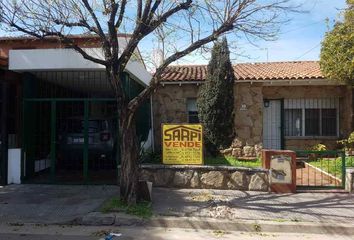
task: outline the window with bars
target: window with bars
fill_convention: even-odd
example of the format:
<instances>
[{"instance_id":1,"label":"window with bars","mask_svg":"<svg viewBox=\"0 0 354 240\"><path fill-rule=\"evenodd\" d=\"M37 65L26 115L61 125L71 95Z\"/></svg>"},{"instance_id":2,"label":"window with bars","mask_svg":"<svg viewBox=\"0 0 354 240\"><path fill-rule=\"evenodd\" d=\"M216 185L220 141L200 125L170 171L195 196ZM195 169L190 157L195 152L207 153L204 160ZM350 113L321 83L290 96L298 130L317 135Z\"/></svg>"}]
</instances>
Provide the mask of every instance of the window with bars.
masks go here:
<instances>
[{"instance_id":1,"label":"window with bars","mask_svg":"<svg viewBox=\"0 0 354 240\"><path fill-rule=\"evenodd\" d=\"M284 116L285 136L338 136L339 102L339 98L324 98L322 99L284 99Z\"/></svg>"},{"instance_id":2,"label":"window with bars","mask_svg":"<svg viewBox=\"0 0 354 240\"><path fill-rule=\"evenodd\" d=\"M187 108L188 122L191 123L199 123L198 112L197 107L196 98L188 98L187 101Z\"/></svg>"}]
</instances>

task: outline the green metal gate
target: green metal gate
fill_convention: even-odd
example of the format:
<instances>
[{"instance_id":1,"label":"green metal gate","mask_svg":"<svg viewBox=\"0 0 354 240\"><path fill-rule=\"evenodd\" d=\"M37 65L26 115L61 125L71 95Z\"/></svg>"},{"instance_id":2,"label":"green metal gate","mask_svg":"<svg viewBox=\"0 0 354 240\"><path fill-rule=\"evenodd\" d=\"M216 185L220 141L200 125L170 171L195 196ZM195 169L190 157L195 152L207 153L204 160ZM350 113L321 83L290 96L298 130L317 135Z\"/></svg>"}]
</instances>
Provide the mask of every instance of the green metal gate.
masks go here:
<instances>
[{"instance_id":1,"label":"green metal gate","mask_svg":"<svg viewBox=\"0 0 354 240\"><path fill-rule=\"evenodd\" d=\"M117 174L117 163L116 161L118 140L117 135L118 117L116 109L115 99L40 99L24 99L24 125L23 172L24 180L30 180L30 182L61 183L89 183L93 182L98 183L115 183ZM103 174L99 175L105 179L99 179L98 171Z\"/></svg>"},{"instance_id":2,"label":"green metal gate","mask_svg":"<svg viewBox=\"0 0 354 240\"><path fill-rule=\"evenodd\" d=\"M61 72L36 72L26 75L24 80L23 101L23 137L22 178L24 182L39 183L68 183L72 184L93 183L115 184L117 182L118 151L119 142L118 135L118 112L114 95L103 71L91 71L87 72L73 71L63 71ZM148 100L139 109L136 115L137 133L141 141L146 141L150 128L150 106ZM132 98L144 89L143 84L128 74L124 74L122 80L127 98Z\"/></svg>"},{"instance_id":3,"label":"green metal gate","mask_svg":"<svg viewBox=\"0 0 354 240\"><path fill-rule=\"evenodd\" d=\"M345 175L346 165L353 165L354 161L350 158L346 158L344 151L296 151L297 157L297 189L340 189L345 187L345 182L346 178Z\"/></svg>"}]
</instances>

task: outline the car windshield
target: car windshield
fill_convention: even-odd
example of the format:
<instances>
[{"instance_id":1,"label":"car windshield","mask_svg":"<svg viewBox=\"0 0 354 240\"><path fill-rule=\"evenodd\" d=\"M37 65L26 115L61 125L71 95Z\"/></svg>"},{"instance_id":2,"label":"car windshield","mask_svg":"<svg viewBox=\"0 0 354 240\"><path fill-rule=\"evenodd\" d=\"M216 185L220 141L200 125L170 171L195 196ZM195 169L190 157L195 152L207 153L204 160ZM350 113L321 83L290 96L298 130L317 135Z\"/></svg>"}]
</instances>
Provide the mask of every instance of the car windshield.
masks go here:
<instances>
[{"instance_id":1,"label":"car windshield","mask_svg":"<svg viewBox=\"0 0 354 240\"><path fill-rule=\"evenodd\" d=\"M67 122L67 126L66 131L69 133L83 133L84 129L84 120L72 119ZM104 120L89 120L88 123L88 132L91 133L95 133L101 131L104 126Z\"/></svg>"}]
</instances>

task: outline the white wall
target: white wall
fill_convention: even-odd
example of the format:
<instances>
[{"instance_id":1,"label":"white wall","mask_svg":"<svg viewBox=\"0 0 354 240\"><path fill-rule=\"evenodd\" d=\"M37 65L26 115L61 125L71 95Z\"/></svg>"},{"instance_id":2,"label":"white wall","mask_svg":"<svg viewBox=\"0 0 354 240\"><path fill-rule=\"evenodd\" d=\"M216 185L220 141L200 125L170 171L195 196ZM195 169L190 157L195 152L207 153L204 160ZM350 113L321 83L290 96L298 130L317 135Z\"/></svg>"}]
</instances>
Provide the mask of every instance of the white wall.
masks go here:
<instances>
[{"instance_id":1,"label":"white wall","mask_svg":"<svg viewBox=\"0 0 354 240\"><path fill-rule=\"evenodd\" d=\"M8 184L21 184L21 149L15 148L17 149L8 149Z\"/></svg>"}]
</instances>

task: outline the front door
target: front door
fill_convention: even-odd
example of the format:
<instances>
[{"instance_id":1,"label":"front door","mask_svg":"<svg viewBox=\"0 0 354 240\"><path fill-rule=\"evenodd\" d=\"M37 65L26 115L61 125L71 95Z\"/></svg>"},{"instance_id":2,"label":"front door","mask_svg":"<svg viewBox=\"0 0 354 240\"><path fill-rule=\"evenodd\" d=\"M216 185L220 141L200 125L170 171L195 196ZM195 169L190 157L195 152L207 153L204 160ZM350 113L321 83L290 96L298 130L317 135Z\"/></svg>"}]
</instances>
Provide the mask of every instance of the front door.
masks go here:
<instances>
[{"instance_id":1,"label":"front door","mask_svg":"<svg viewBox=\"0 0 354 240\"><path fill-rule=\"evenodd\" d=\"M266 100L264 101L263 112L263 148L266 149L281 149L281 138L282 134L281 127L281 100Z\"/></svg>"}]
</instances>

